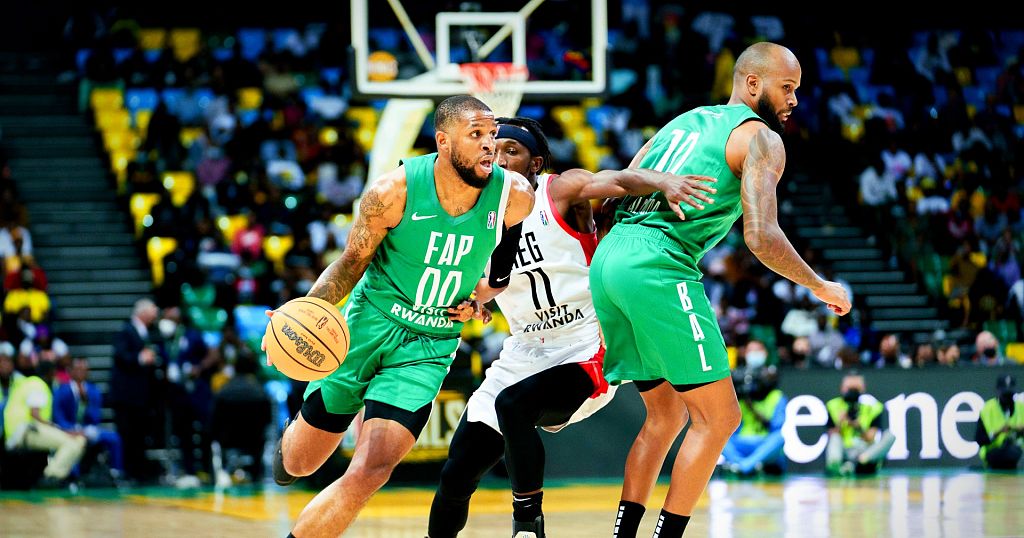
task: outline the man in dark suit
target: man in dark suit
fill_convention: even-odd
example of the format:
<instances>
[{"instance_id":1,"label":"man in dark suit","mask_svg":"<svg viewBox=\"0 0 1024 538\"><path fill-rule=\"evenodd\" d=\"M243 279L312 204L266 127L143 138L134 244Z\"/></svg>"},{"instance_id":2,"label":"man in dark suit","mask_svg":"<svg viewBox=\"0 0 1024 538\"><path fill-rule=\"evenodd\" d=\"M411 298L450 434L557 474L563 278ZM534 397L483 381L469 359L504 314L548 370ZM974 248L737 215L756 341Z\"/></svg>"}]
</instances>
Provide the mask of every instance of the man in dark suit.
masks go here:
<instances>
[{"instance_id":1,"label":"man in dark suit","mask_svg":"<svg viewBox=\"0 0 1024 538\"><path fill-rule=\"evenodd\" d=\"M89 446L97 445L109 454L111 473L114 477L119 477L123 471L123 457L121 439L117 432L99 428L102 395L98 387L87 381L89 369L87 358L75 358L72 362L70 373L71 381L60 386L55 390L53 406L53 421L61 428L67 431L80 432L86 437Z\"/></svg>"},{"instance_id":2,"label":"man in dark suit","mask_svg":"<svg viewBox=\"0 0 1024 538\"><path fill-rule=\"evenodd\" d=\"M112 371L110 396L114 411L117 430L123 442L124 454L124 470L129 478L145 481L156 477L156 473L146 461L145 454L148 436L151 445L155 445L165 423L161 403L159 381L163 379L162 360L157 350L154 323L160 311L150 299L140 299L135 304L132 315L114 339L114 367Z\"/></svg>"}]
</instances>

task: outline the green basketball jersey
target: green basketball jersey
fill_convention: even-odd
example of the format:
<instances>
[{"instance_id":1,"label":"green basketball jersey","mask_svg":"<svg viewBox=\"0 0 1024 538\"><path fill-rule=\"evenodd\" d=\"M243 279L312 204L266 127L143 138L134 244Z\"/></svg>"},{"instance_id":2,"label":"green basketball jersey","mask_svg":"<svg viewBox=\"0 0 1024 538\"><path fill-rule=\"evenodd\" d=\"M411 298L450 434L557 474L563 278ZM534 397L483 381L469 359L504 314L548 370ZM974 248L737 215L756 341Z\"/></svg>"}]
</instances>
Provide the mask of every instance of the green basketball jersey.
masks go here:
<instances>
[{"instance_id":1,"label":"green basketball jersey","mask_svg":"<svg viewBox=\"0 0 1024 538\"><path fill-rule=\"evenodd\" d=\"M386 234L365 273L353 292L353 297L359 300L363 298L395 322L413 331L434 336L453 337L460 333L462 324L449 320L446 309L469 298L479 280L500 237L510 186L504 170L495 165L487 185L474 206L466 213L457 217L450 216L439 203L433 172L437 153L409 159L404 162L407 187L406 205L401 223Z\"/></svg>"},{"instance_id":2,"label":"green basketball jersey","mask_svg":"<svg viewBox=\"0 0 1024 538\"><path fill-rule=\"evenodd\" d=\"M740 180L732 172L725 158L727 142L732 131L747 120L761 120L749 107L741 104L699 107L676 117L655 135L651 148L640 163L640 167L679 175L694 174L717 178L717 193L711 196L715 204L704 204L706 209L700 210L685 204L679 204L686 215L686 220L680 220L669 207L663 193L657 192L643 196L629 196L623 199L616 214L616 222L641 225L661 230L681 247L679 260L695 282L703 276L698 268L699 259L726 235L742 212Z\"/></svg>"}]
</instances>

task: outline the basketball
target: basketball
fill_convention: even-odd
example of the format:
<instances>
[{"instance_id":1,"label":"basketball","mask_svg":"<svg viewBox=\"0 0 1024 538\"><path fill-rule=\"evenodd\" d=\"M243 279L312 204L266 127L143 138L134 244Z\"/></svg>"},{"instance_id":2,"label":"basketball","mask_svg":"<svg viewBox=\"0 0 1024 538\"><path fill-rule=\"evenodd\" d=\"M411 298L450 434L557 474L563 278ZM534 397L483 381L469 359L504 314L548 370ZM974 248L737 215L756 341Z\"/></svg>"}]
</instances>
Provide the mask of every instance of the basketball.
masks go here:
<instances>
[{"instance_id":1,"label":"basketball","mask_svg":"<svg viewBox=\"0 0 1024 538\"><path fill-rule=\"evenodd\" d=\"M314 381L328 376L340 366L349 348L349 330L345 320L335 306L319 298L302 297L290 301L275 310L265 334L266 351L273 365L287 377L300 381Z\"/></svg>"}]
</instances>

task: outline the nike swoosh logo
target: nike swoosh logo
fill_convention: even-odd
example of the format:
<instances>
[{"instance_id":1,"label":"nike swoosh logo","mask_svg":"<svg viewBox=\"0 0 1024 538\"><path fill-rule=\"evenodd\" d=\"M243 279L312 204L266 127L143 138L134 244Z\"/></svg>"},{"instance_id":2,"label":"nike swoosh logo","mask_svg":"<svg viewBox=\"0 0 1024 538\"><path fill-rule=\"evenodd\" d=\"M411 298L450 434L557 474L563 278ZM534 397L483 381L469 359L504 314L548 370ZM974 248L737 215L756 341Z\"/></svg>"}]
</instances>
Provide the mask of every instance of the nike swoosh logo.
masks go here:
<instances>
[{"instance_id":1,"label":"nike swoosh logo","mask_svg":"<svg viewBox=\"0 0 1024 538\"><path fill-rule=\"evenodd\" d=\"M433 218L437 217L437 215L433 215L421 216L414 212L411 218L414 221L424 220Z\"/></svg>"},{"instance_id":2,"label":"nike swoosh logo","mask_svg":"<svg viewBox=\"0 0 1024 538\"><path fill-rule=\"evenodd\" d=\"M496 281L501 282L505 281L509 279L509 276L508 276L501 278L497 278Z\"/></svg>"}]
</instances>

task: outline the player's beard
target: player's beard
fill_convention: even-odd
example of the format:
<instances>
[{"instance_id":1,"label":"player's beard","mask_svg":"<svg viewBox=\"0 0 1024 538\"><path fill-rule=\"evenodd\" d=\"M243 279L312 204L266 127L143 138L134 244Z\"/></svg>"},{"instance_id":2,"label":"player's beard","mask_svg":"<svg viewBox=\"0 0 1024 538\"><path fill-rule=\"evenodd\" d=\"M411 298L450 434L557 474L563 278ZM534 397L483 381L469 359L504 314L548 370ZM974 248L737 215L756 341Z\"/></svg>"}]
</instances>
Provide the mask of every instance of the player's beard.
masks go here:
<instances>
[{"instance_id":1,"label":"player's beard","mask_svg":"<svg viewBox=\"0 0 1024 538\"><path fill-rule=\"evenodd\" d=\"M764 120L771 129L781 135L784 131L784 126L775 110L765 94L762 94L757 103L757 108L756 112L759 117Z\"/></svg>"},{"instance_id":2,"label":"player's beard","mask_svg":"<svg viewBox=\"0 0 1024 538\"><path fill-rule=\"evenodd\" d=\"M473 188L482 189L486 187L490 178L489 176L482 179L476 175L475 166L468 158L464 158L462 154L453 150L451 157L452 165L464 183Z\"/></svg>"}]
</instances>

